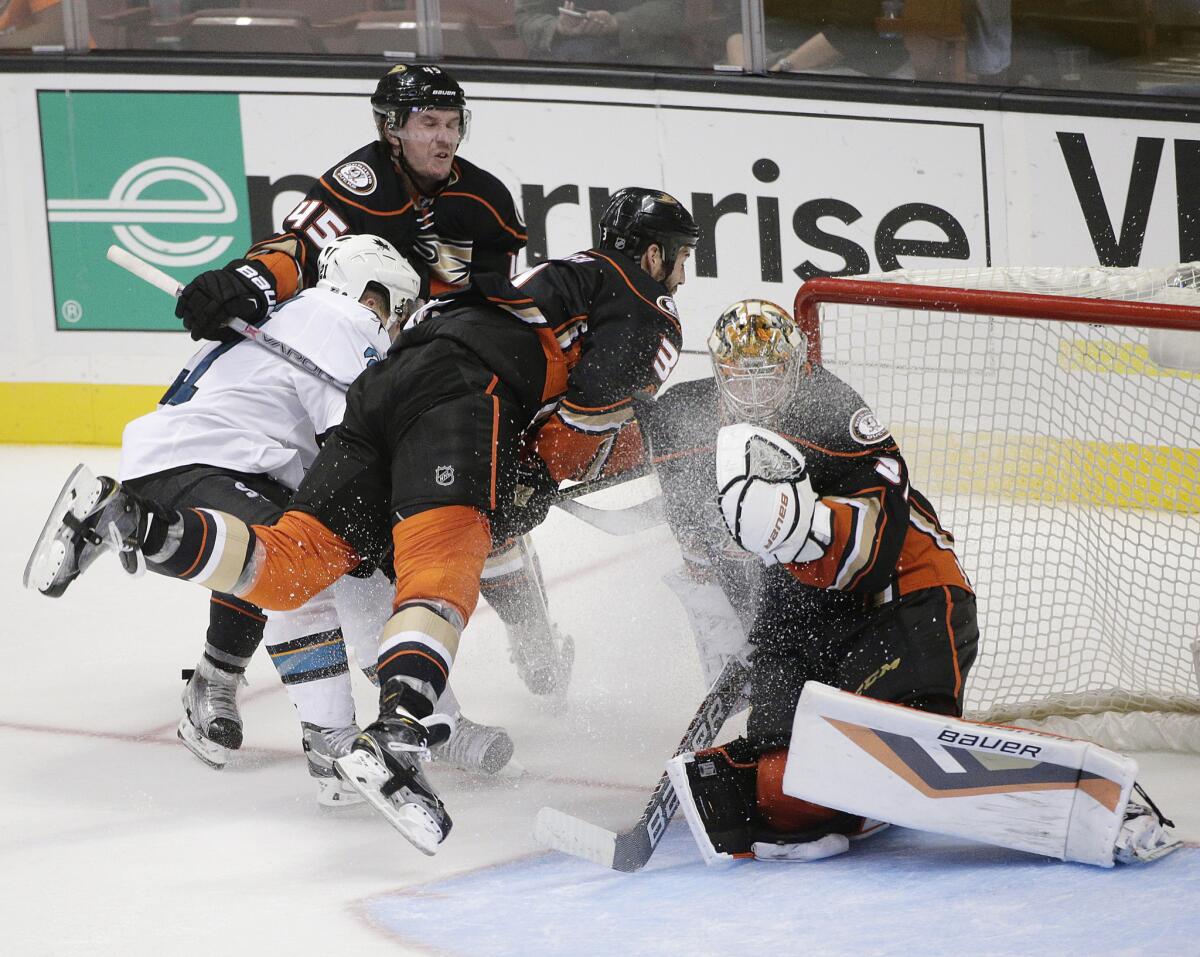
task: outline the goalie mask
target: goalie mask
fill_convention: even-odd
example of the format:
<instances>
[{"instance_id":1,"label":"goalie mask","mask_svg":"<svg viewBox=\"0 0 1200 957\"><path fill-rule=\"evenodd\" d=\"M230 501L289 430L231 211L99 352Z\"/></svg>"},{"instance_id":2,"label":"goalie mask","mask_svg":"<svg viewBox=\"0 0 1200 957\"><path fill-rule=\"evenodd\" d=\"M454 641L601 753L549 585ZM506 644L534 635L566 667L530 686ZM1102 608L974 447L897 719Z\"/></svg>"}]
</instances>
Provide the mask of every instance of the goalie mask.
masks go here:
<instances>
[{"instance_id":1,"label":"goalie mask","mask_svg":"<svg viewBox=\"0 0 1200 957\"><path fill-rule=\"evenodd\" d=\"M420 278L410 265L389 242L377 236L361 234L337 237L321 251L317 264L317 287L359 300L370 285L375 285L387 293L390 319L384 324L386 330L399 329L413 312L419 297L421 285Z\"/></svg>"},{"instance_id":2,"label":"goalie mask","mask_svg":"<svg viewBox=\"0 0 1200 957\"><path fill-rule=\"evenodd\" d=\"M717 320L708 342L716 380L724 406L734 420L762 423L777 412L792 398L807 357L807 339L784 308L766 300L748 299L737 302L725 310Z\"/></svg>"}]
</instances>

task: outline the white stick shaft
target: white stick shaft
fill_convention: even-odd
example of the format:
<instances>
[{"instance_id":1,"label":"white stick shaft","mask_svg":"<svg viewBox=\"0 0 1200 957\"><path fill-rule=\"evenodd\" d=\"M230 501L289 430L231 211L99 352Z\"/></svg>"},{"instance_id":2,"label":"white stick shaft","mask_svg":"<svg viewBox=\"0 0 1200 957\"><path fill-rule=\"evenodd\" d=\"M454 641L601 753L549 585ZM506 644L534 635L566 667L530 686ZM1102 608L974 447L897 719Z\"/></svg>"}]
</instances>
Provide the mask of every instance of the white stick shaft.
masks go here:
<instances>
[{"instance_id":1,"label":"white stick shaft","mask_svg":"<svg viewBox=\"0 0 1200 957\"><path fill-rule=\"evenodd\" d=\"M315 362L285 343L281 342L259 328L251 325L239 318L232 318L226 323L229 327L251 341L319 379L344 391L348 388L348 383L342 382L326 372ZM151 285L172 296L178 297L183 286L169 275L117 245L109 245L106 255L107 259Z\"/></svg>"},{"instance_id":2,"label":"white stick shaft","mask_svg":"<svg viewBox=\"0 0 1200 957\"><path fill-rule=\"evenodd\" d=\"M183 286L172 277L117 245L109 245L107 252L108 260L171 296L178 297Z\"/></svg>"}]
</instances>

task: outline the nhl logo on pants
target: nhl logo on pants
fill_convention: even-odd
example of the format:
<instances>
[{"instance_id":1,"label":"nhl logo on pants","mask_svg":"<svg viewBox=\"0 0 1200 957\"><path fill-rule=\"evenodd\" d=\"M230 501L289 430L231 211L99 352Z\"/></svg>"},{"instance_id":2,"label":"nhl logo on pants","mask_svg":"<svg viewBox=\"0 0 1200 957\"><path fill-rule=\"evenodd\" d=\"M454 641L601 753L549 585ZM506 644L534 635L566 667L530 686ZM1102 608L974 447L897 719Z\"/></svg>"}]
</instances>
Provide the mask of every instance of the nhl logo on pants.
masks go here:
<instances>
[{"instance_id":1,"label":"nhl logo on pants","mask_svg":"<svg viewBox=\"0 0 1200 957\"><path fill-rule=\"evenodd\" d=\"M454 467L450 465L436 466L435 473L435 482L440 486L448 486L454 483L455 478Z\"/></svg>"}]
</instances>

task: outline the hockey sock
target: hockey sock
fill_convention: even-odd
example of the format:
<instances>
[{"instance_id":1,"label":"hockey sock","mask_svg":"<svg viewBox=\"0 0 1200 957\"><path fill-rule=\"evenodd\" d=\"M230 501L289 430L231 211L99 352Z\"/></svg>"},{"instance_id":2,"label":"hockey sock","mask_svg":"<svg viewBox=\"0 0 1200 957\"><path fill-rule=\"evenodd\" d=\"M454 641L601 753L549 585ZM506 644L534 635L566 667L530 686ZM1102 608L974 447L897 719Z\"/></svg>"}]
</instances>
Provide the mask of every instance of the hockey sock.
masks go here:
<instances>
[{"instance_id":1,"label":"hockey sock","mask_svg":"<svg viewBox=\"0 0 1200 957\"><path fill-rule=\"evenodd\" d=\"M510 567L508 563L494 562L494 556L489 556L480 585L482 595L508 629L531 621L544 623L546 618L546 602L539 585L527 567L522 563L520 552L513 548L504 551L505 557L511 554L515 561L515 567Z\"/></svg>"},{"instance_id":2,"label":"hockey sock","mask_svg":"<svg viewBox=\"0 0 1200 957\"><path fill-rule=\"evenodd\" d=\"M355 714L351 685L348 679L348 662L345 643L340 629L333 629L266 647L301 721L327 728L344 727L354 722Z\"/></svg>"},{"instance_id":3,"label":"hockey sock","mask_svg":"<svg viewBox=\"0 0 1200 957\"><path fill-rule=\"evenodd\" d=\"M399 678L410 691L402 705L416 717L422 718L432 713L435 703L445 690L461 632L461 626L448 620L447 616L459 617L442 602L434 603L413 602L403 605L385 626L380 640L377 675L382 686L387 686L390 679Z\"/></svg>"},{"instance_id":4,"label":"hockey sock","mask_svg":"<svg viewBox=\"0 0 1200 957\"><path fill-rule=\"evenodd\" d=\"M261 609L234 596L226 594L212 594L210 602L210 619L204 656L214 665L223 670L238 674L243 673L255 651L261 642L266 621L265 613Z\"/></svg>"},{"instance_id":5,"label":"hockey sock","mask_svg":"<svg viewBox=\"0 0 1200 957\"><path fill-rule=\"evenodd\" d=\"M148 564L159 574L193 581L222 593L231 590L253 552L255 537L249 526L234 517L218 511L188 508L178 512L178 521L171 521L165 533L154 528L158 521L151 522L143 552ZM160 534L163 539L150 542Z\"/></svg>"}]
</instances>

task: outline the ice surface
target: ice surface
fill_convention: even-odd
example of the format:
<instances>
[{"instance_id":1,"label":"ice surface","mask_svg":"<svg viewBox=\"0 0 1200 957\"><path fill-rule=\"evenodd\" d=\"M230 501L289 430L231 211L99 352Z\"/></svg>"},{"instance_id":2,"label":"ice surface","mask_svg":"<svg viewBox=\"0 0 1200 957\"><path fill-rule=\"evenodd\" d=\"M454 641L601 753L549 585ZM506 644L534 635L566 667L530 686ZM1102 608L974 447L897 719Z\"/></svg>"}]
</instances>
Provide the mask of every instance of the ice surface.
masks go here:
<instances>
[{"instance_id":1,"label":"ice surface","mask_svg":"<svg viewBox=\"0 0 1200 957\"><path fill-rule=\"evenodd\" d=\"M149 576L131 581L107 555L57 601L24 591L18 582L29 550L61 481L78 460L101 472L116 468L115 449L0 448L7 504L0 550L0 587L7 629L0 658L0 955L24 955L406 954L495 955L798 953L816 955L1173 955L1197 952L1200 851L1190 848L1151 867L1101 870L896 830L854 847L847 856L809 865L751 864L705 869L681 824L674 827L646 872L623 876L537 848L530 834L537 809L546 803L615 829L635 820L703 691L683 613L659 578L678 558L665 529L611 539L558 512L534 534L547 574L554 616L577 641L577 665L565 710L558 712L528 694L508 660L503 628L483 605L464 638L454 680L468 716L510 728L526 777L493 782L435 768L432 773L455 819L454 831L436 858L425 858L364 809L319 809L299 748L299 727L266 655L255 658L243 696L247 746L220 773L203 766L175 740L181 668L192 667L203 645L207 598L197 587ZM1141 780L1189 841L1200 842L1200 757L1143 755ZM374 714L372 688L356 680L360 719Z\"/></svg>"}]
</instances>

